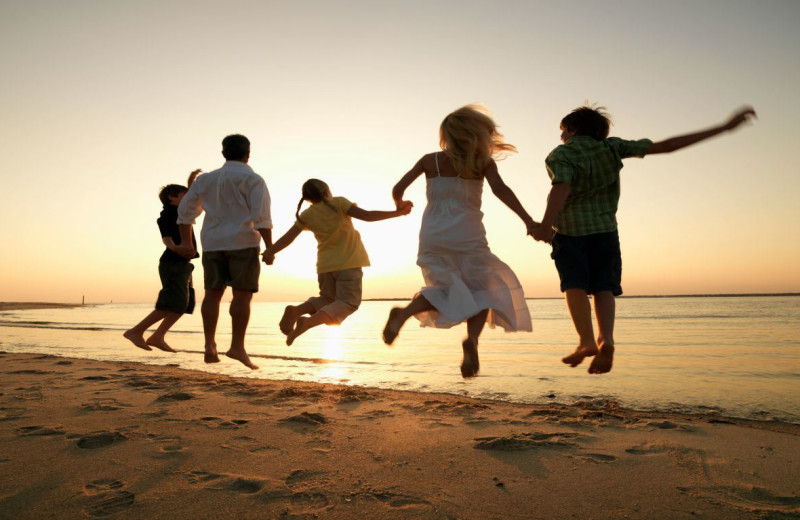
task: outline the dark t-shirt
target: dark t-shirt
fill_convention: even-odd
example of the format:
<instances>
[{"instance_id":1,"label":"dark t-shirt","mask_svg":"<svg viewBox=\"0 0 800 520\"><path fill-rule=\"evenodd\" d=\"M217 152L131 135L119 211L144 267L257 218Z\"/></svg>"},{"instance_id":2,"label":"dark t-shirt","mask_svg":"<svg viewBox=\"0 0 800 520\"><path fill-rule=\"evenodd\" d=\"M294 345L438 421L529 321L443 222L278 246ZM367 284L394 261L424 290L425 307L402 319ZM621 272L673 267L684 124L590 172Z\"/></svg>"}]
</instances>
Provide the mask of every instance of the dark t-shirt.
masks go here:
<instances>
[{"instance_id":1,"label":"dark t-shirt","mask_svg":"<svg viewBox=\"0 0 800 520\"><path fill-rule=\"evenodd\" d=\"M157 221L161 234L161 238L170 237L176 245L180 245L181 241L179 226L177 225L178 207L171 204L164 206ZM188 262L188 259L166 248L160 259L161 262ZM192 232L192 243L196 250L196 242L194 234ZM197 252L193 258L200 257Z\"/></svg>"}]
</instances>

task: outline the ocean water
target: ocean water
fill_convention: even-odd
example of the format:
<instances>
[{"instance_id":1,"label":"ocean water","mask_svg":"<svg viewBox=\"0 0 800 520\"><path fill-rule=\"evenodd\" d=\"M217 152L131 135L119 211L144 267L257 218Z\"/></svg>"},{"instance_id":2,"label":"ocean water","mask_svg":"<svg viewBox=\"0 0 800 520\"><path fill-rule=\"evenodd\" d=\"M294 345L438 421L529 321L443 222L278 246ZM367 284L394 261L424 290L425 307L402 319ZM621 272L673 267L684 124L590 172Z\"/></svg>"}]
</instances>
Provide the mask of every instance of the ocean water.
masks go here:
<instances>
[{"instance_id":1,"label":"ocean water","mask_svg":"<svg viewBox=\"0 0 800 520\"><path fill-rule=\"evenodd\" d=\"M574 369L562 364L559 358L572 351L577 339L562 299L528 300L534 331L530 333L506 333L500 329L485 329L480 346L481 376L467 380L460 377L461 340L465 337L465 325L446 330L420 328L416 319L409 320L392 348L383 345L380 334L391 306L405 302L368 301L340 326L313 328L288 347L277 325L286 303L254 303L247 338L247 350L261 370L253 371L225 357L222 363L207 366L202 360L202 324L199 312L182 318L166 338L179 353L137 350L121 334L151 312L151 304L110 304L72 308L0 312L0 350L163 365L167 364L239 377L309 381L430 392L443 392L475 397L529 403L573 403L577 401L612 399L622 406L635 409L695 413L800 423L800 296L751 296L743 297L676 297L620 298L617 303L616 354L613 372L600 376L587 374L588 362ZM217 333L221 353L230 339L230 320L224 303Z\"/></svg>"}]
</instances>

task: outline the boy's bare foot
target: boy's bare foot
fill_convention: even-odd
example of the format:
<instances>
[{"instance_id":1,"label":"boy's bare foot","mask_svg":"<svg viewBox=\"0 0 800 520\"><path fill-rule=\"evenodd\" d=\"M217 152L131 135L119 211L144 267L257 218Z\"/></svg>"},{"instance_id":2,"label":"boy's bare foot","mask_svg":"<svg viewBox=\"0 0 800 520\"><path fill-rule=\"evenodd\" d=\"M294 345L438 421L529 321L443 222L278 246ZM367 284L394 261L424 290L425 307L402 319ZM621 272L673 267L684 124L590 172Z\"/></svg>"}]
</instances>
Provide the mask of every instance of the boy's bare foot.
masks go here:
<instances>
[{"instance_id":1,"label":"boy's bare foot","mask_svg":"<svg viewBox=\"0 0 800 520\"><path fill-rule=\"evenodd\" d=\"M125 331L123 336L134 344L135 346L144 350L150 351L152 350L147 344L144 339L142 334L136 332L132 329Z\"/></svg>"},{"instance_id":2,"label":"boy's bare foot","mask_svg":"<svg viewBox=\"0 0 800 520\"><path fill-rule=\"evenodd\" d=\"M284 313L279 323L279 327L282 333L286 335L290 334L294 328L298 318L298 316L294 306L288 305L290 306L286 306Z\"/></svg>"},{"instance_id":3,"label":"boy's bare foot","mask_svg":"<svg viewBox=\"0 0 800 520\"><path fill-rule=\"evenodd\" d=\"M249 357L246 352L242 351L233 351L229 350L226 354L226 356L232 359L239 361L249 368L256 371L259 367L251 362Z\"/></svg>"},{"instance_id":4,"label":"boy's bare foot","mask_svg":"<svg viewBox=\"0 0 800 520\"><path fill-rule=\"evenodd\" d=\"M571 366L571 367L575 367L581 364L586 357L591 357L597 355L598 351L597 347L592 345L592 346L579 345L573 353L563 358L562 357L562 362Z\"/></svg>"},{"instance_id":5,"label":"boy's bare foot","mask_svg":"<svg viewBox=\"0 0 800 520\"><path fill-rule=\"evenodd\" d=\"M610 372L612 368L615 349L613 345L605 345L600 348L599 352L590 365L588 371L591 374L601 374Z\"/></svg>"},{"instance_id":6,"label":"boy's bare foot","mask_svg":"<svg viewBox=\"0 0 800 520\"><path fill-rule=\"evenodd\" d=\"M308 324L309 318L300 317L296 319L294 325L294 329L288 334L286 342L287 346L291 346L295 339L309 329Z\"/></svg>"},{"instance_id":7,"label":"boy's bare foot","mask_svg":"<svg viewBox=\"0 0 800 520\"><path fill-rule=\"evenodd\" d=\"M155 347L163 351L175 353L176 351L171 347L162 339L155 339L151 337L146 340L146 344L150 346Z\"/></svg>"},{"instance_id":8,"label":"boy's bare foot","mask_svg":"<svg viewBox=\"0 0 800 520\"><path fill-rule=\"evenodd\" d=\"M204 363L219 363L220 361L216 348L216 346L210 348L206 347L204 355Z\"/></svg>"},{"instance_id":9,"label":"boy's bare foot","mask_svg":"<svg viewBox=\"0 0 800 520\"><path fill-rule=\"evenodd\" d=\"M394 308L390 310L388 319L382 334L383 340L386 345L392 345L399 333L398 316L400 309L398 308Z\"/></svg>"},{"instance_id":10,"label":"boy's bare foot","mask_svg":"<svg viewBox=\"0 0 800 520\"><path fill-rule=\"evenodd\" d=\"M468 338L462 343L463 354L463 358L460 370L461 368L462 377L467 378L477 376L480 367L477 347L473 341Z\"/></svg>"}]
</instances>

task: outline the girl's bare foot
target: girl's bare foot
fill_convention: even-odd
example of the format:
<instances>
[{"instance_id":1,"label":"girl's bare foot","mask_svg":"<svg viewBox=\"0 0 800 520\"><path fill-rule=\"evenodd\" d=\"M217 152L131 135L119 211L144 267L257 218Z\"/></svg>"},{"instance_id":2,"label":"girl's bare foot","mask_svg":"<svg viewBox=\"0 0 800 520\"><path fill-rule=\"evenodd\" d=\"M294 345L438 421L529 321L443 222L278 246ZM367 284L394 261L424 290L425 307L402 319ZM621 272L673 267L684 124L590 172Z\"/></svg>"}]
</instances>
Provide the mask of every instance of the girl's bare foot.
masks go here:
<instances>
[{"instance_id":1,"label":"girl's bare foot","mask_svg":"<svg viewBox=\"0 0 800 520\"><path fill-rule=\"evenodd\" d=\"M146 344L157 348L163 351L175 353L176 351L167 344L164 339L155 338L151 337L147 339Z\"/></svg>"},{"instance_id":2,"label":"girl's bare foot","mask_svg":"<svg viewBox=\"0 0 800 520\"><path fill-rule=\"evenodd\" d=\"M152 350L147 344L144 339L142 334L131 329L124 332L123 336L134 344L135 346L144 350L150 351Z\"/></svg>"},{"instance_id":3,"label":"girl's bare foot","mask_svg":"<svg viewBox=\"0 0 800 520\"><path fill-rule=\"evenodd\" d=\"M462 343L463 357L461 368L462 377L467 378L476 376L478 374L480 367L477 346L473 341L468 338Z\"/></svg>"},{"instance_id":4,"label":"girl's bare foot","mask_svg":"<svg viewBox=\"0 0 800 520\"><path fill-rule=\"evenodd\" d=\"M242 351L233 351L229 350L226 354L226 356L232 359L239 361L249 368L256 371L259 367L251 362L249 357L246 352Z\"/></svg>"},{"instance_id":5,"label":"girl's bare foot","mask_svg":"<svg viewBox=\"0 0 800 520\"><path fill-rule=\"evenodd\" d=\"M613 345L603 345L589 367L588 372L591 374L601 374L610 372L612 368L615 349Z\"/></svg>"},{"instance_id":6,"label":"girl's bare foot","mask_svg":"<svg viewBox=\"0 0 800 520\"><path fill-rule=\"evenodd\" d=\"M562 357L562 362L571 366L571 367L575 367L581 364L585 358L595 356L598 352L597 347L593 345L587 346L583 345L579 345L573 353L563 358Z\"/></svg>"},{"instance_id":7,"label":"girl's bare foot","mask_svg":"<svg viewBox=\"0 0 800 520\"><path fill-rule=\"evenodd\" d=\"M286 306L284 313L279 323L279 328L283 334L288 335L291 333L294 328L298 318L298 316L294 306L288 305L290 306Z\"/></svg>"},{"instance_id":8,"label":"girl's bare foot","mask_svg":"<svg viewBox=\"0 0 800 520\"><path fill-rule=\"evenodd\" d=\"M400 310L400 308L394 308L390 310L388 319L382 334L384 343L387 345L392 345L399 333L400 324L397 323Z\"/></svg>"},{"instance_id":9,"label":"girl's bare foot","mask_svg":"<svg viewBox=\"0 0 800 520\"><path fill-rule=\"evenodd\" d=\"M204 355L204 363L219 363L220 361L216 348L216 346L212 347L206 347Z\"/></svg>"},{"instance_id":10,"label":"girl's bare foot","mask_svg":"<svg viewBox=\"0 0 800 520\"><path fill-rule=\"evenodd\" d=\"M299 317L294 324L294 329L288 334L286 342L287 346L291 346L294 340L303 333L309 329L308 324L309 318Z\"/></svg>"}]
</instances>

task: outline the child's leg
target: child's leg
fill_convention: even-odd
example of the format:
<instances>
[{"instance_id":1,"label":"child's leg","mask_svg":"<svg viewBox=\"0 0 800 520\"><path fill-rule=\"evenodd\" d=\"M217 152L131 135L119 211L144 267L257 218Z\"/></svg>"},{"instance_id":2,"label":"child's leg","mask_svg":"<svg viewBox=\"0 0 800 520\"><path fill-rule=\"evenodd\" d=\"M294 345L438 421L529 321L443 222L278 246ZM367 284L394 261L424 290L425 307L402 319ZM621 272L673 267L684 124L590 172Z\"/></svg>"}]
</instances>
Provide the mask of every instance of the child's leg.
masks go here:
<instances>
[{"instance_id":1,"label":"child's leg","mask_svg":"<svg viewBox=\"0 0 800 520\"><path fill-rule=\"evenodd\" d=\"M150 326L159 321L165 318L168 311L160 310L156 309L146 316L142 321L132 328L124 332L123 336L130 341L136 346L144 350L152 350L145 341L143 335Z\"/></svg>"},{"instance_id":2,"label":"child's leg","mask_svg":"<svg viewBox=\"0 0 800 520\"><path fill-rule=\"evenodd\" d=\"M250 290L232 289L233 295L229 310L232 321L232 336L230 349L226 352L226 356L239 361L249 368L254 370L259 367L252 363L245 349L245 335L250 316L251 302L253 294Z\"/></svg>"},{"instance_id":3,"label":"child's leg","mask_svg":"<svg viewBox=\"0 0 800 520\"><path fill-rule=\"evenodd\" d=\"M435 308L430 302L421 295L417 295L407 306L402 308L396 307L391 310L387 322L383 331L383 340L387 345L391 345L394 341L403 325L409 318L418 313L431 310Z\"/></svg>"},{"instance_id":4,"label":"child's leg","mask_svg":"<svg viewBox=\"0 0 800 520\"><path fill-rule=\"evenodd\" d=\"M614 341L613 337L615 318L615 297L611 291L600 291L594 295L595 312L598 326L598 333L597 344L600 346L599 353L593 360L588 370L589 373L598 374L609 372L612 368L614 352Z\"/></svg>"},{"instance_id":5,"label":"child's leg","mask_svg":"<svg viewBox=\"0 0 800 520\"><path fill-rule=\"evenodd\" d=\"M563 358L561 361L573 367L578 366L586 357L590 357L596 355L598 351L597 345L595 341L592 324L591 307L588 296L583 289L567 289L565 292L565 298L575 329L579 336L579 345L573 353Z\"/></svg>"},{"instance_id":6,"label":"child's leg","mask_svg":"<svg viewBox=\"0 0 800 520\"><path fill-rule=\"evenodd\" d=\"M279 327L282 333L289 335L295 327L295 325L299 317L308 314L314 314L315 310L314 306L308 302L303 303L295 306L291 305L287 306L279 323Z\"/></svg>"},{"instance_id":7,"label":"child's leg","mask_svg":"<svg viewBox=\"0 0 800 520\"><path fill-rule=\"evenodd\" d=\"M169 330L180 318L182 314L170 311L163 311L165 315L156 331L146 340L146 344L167 352L177 352L165 342L165 335Z\"/></svg>"},{"instance_id":8,"label":"child's leg","mask_svg":"<svg viewBox=\"0 0 800 520\"><path fill-rule=\"evenodd\" d=\"M309 317L300 317L296 320L296 324L293 330L288 334L286 342L287 346L291 346L296 338L311 328L324 324L337 324L337 322L322 310L313 314Z\"/></svg>"},{"instance_id":9,"label":"child's leg","mask_svg":"<svg viewBox=\"0 0 800 520\"><path fill-rule=\"evenodd\" d=\"M467 326L468 338L462 343L463 357L461 367L460 367L463 378L476 376L479 371L480 367L478 352L478 345L479 337L485 325L489 309L480 312L467 320Z\"/></svg>"},{"instance_id":10,"label":"child's leg","mask_svg":"<svg viewBox=\"0 0 800 520\"><path fill-rule=\"evenodd\" d=\"M203 324L205 343L205 354L204 359L206 363L216 363L220 361L218 356L215 336L219 315L219 311L221 300L224 294L224 289L206 289L203 301L201 305L201 313Z\"/></svg>"}]
</instances>

